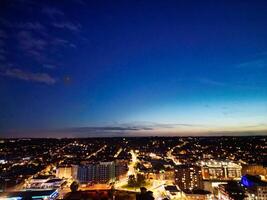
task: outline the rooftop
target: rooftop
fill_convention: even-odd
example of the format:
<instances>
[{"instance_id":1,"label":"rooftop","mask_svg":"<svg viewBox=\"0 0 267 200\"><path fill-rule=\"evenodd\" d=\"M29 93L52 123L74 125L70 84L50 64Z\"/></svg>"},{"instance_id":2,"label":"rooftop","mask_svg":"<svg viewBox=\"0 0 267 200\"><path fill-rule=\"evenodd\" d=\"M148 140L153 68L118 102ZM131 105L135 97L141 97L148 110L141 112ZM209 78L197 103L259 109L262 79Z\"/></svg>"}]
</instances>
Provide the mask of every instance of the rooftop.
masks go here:
<instances>
[{"instance_id":1,"label":"rooftop","mask_svg":"<svg viewBox=\"0 0 267 200\"><path fill-rule=\"evenodd\" d=\"M23 198L27 198L25 199L32 197L30 198L39 197L45 197L50 196L57 195L57 190L24 190L26 191L22 191L6 192L0 193L0 197L11 198L15 198L15 197L19 198L19 197Z\"/></svg>"}]
</instances>

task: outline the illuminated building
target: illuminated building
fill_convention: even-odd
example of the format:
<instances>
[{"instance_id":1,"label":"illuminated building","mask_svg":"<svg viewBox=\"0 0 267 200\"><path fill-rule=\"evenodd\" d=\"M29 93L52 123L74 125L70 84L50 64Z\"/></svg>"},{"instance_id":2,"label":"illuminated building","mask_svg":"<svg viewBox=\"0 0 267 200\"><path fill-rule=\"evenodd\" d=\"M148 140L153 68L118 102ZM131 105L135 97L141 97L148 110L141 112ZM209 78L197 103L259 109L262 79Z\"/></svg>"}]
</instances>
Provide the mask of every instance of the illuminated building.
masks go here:
<instances>
[{"instance_id":1,"label":"illuminated building","mask_svg":"<svg viewBox=\"0 0 267 200\"><path fill-rule=\"evenodd\" d=\"M260 177L256 176L246 175L244 176L242 176L241 183L246 189L246 192L247 196L246 200L266 200L267 198L267 182L261 180Z\"/></svg>"},{"instance_id":2,"label":"illuminated building","mask_svg":"<svg viewBox=\"0 0 267 200\"><path fill-rule=\"evenodd\" d=\"M39 175L35 177L34 177L27 183L26 188L42 188L42 185L48 181L53 177L49 175L48 176L46 175Z\"/></svg>"},{"instance_id":3,"label":"illuminated building","mask_svg":"<svg viewBox=\"0 0 267 200\"><path fill-rule=\"evenodd\" d=\"M77 166L75 165L71 165L73 166L61 166L57 168L56 172L56 176L59 178L64 179L62 178L68 179L72 179L70 178L76 179L77 175Z\"/></svg>"},{"instance_id":4,"label":"illuminated building","mask_svg":"<svg viewBox=\"0 0 267 200\"><path fill-rule=\"evenodd\" d=\"M246 197L245 192L237 182L231 181L226 184L223 184L219 185L218 190L218 199L221 200L242 200Z\"/></svg>"},{"instance_id":5,"label":"illuminated building","mask_svg":"<svg viewBox=\"0 0 267 200\"><path fill-rule=\"evenodd\" d=\"M212 195L209 191L203 190L193 190L189 191L184 191L185 196L187 200L212 200L213 198L212 199Z\"/></svg>"},{"instance_id":6,"label":"illuminated building","mask_svg":"<svg viewBox=\"0 0 267 200\"><path fill-rule=\"evenodd\" d=\"M203 184L202 180L201 169L199 166L191 165L180 165L175 168L175 183L183 190L204 189L203 188Z\"/></svg>"},{"instance_id":7,"label":"illuminated building","mask_svg":"<svg viewBox=\"0 0 267 200\"><path fill-rule=\"evenodd\" d=\"M113 162L100 162L98 163L94 163L81 166L78 167L77 180L82 183L107 183L113 181L115 181L115 163Z\"/></svg>"},{"instance_id":8,"label":"illuminated building","mask_svg":"<svg viewBox=\"0 0 267 200\"><path fill-rule=\"evenodd\" d=\"M40 187L45 188L59 188L65 181L62 179L56 178L52 178L54 179L51 179L42 184L42 186Z\"/></svg>"},{"instance_id":9,"label":"illuminated building","mask_svg":"<svg viewBox=\"0 0 267 200\"><path fill-rule=\"evenodd\" d=\"M123 177L123 176L127 174L128 170L128 161L124 160L116 160L115 163L115 174L116 180L118 180Z\"/></svg>"},{"instance_id":10,"label":"illuminated building","mask_svg":"<svg viewBox=\"0 0 267 200\"><path fill-rule=\"evenodd\" d=\"M162 189L164 195L168 197L170 199L180 199L182 197L182 193L180 189L175 185L165 185L161 187L163 187L163 191Z\"/></svg>"},{"instance_id":11,"label":"illuminated building","mask_svg":"<svg viewBox=\"0 0 267 200\"><path fill-rule=\"evenodd\" d=\"M239 165L235 163L226 161L218 161L210 160L212 161L204 162L200 162L199 165L201 166L202 170L202 175L204 180L239 180L241 177L241 171L242 167Z\"/></svg>"},{"instance_id":12,"label":"illuminated building","mask_svg":"<svg viewBox=\"0 0 267 200\"><path fill-rule=\"evenodd\" d=\"M38 175L38 176L31 179L30 180L30 181L26 183L26 189L55 189L60 187L65 181L62 179L56 178L52 178L54 177L47 175L49 176L43 175Z\"/></svg>"},{"instance_id":13,"label":"illuminated building","mask_svg":"<svg viewBox=\"0 0 267 200\"><path fill-rule=\"evenodd\" d=\"M96 174L97 176L96 181L102 183L106 183L111 181L115 181L115 163L113 162L100 162L97 166L98 170L97 168L97 174Z\"/></svg>"},{"instance_id":14,"label":"illuminated building","mask_svg":"<svg viewBox=\"0 0 267 200\"><path fill-rule=\"evenodd\" d=\"M173 182L175 175L175 173L174 169L164 169L166 170L162 170L157 172L153 172L153 170L142 171L143 175L144 174L146 178L147 179L152 180L150 179L159 180L165 180L165 181L167 180L171 182Z\"/></svg>"},{"instance_id":15,"label":"illuminated building","mask_svg":"<svg viewBox=\"0 0 267 200\"><path fill-rule=\"evenodd\" d=\"M30 199L47 200L55 200L58 196L58 191L56 190L34 190L32 191L20 191L8 192L0 193L0 199L3 200L21 200L25 199L26 200Z\"/></svg>"}]
</instances>

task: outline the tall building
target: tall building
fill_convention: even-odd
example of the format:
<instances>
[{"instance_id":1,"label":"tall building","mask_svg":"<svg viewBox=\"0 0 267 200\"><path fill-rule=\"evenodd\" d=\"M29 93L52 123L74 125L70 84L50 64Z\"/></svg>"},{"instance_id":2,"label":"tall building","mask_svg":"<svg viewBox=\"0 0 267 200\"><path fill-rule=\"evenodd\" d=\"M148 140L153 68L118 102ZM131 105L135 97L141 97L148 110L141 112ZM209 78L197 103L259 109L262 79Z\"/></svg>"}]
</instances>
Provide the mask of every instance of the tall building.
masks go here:
<instances>
[{"instance_id":1,"label":"tall building","mask_svg":"<svg viewBox=\"0 0 267 200\"><path fill-rule=\"evenodd\" d=\"M89 166L79 166L78 169L77 174L77 178L80 183L85 183L92 182L93 180L89 178L88 173L89 175L88 170L89 172Z\"/></svg>"},{"instance_id":2,"label":"tall building","mask_svg":"<svg viewBox=\"0 0 267 200\"><path fill-rule=\"evenodd\" d=\"M96 180L97 182L101 183L114 182L115 180L115 164L112 160L112 162L101 162L97 165Z\"/></svg>"},{"instance_id":3,"label":"tall building","mask_svg":"<svg viewBox=\"0 0 267 200\"><path fill-rule=\"evenodd\" d=\"M199 166L193 165L180 165L176 167L175 172L175 182L180 188L180 189L184 190L203 189L203 185L202 178L201 169Z\"/></svg>"},{"instance_id":4,"label":"tall building","mask_svg":"<svg viewBox=\"0 0 267 200\"><path fill-rule=\"evenodd\" d=\"M116 160L115 163L115 174L116 180L118 180L123 177L123 176L127 174L128 170L128 161L126 160Z\"/></svg>"},{"instance_id":5,"label":"tall building","mask_svg":"<svg viewBox=\"0 0 267 200\"><path fill-rule=\"evenodd\" d=\"M112 160L112 162L105 162L93 163L79 166L78 169L77 176L77 180L82 183L106 183L115 181L115 164Z\"/></svg>"}]
</instances>

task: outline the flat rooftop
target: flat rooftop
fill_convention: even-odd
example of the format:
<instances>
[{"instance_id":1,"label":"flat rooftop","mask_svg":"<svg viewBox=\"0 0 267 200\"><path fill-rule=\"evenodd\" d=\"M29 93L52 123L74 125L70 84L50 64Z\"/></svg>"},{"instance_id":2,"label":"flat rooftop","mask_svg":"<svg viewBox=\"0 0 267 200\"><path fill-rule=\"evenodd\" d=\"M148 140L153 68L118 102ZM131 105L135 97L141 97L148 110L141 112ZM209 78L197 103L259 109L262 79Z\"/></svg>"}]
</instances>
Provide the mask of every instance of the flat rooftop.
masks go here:
<instances>
[{"instance_id":1,"label":"flat rooftop","mask_svg":"<svg viewBox=\"0 0 267 200\"><path fill-rule=\"evenodd\" d=\"M19 197L24 198L26 199L32 197L30 198L45 197L50 196L56 193L56 190L54 189L50 190L26 190L22 191L6 192L0 193L0 197L5 198L13 198L17 197L17 198Z\"/></svg>"}]
</instances>

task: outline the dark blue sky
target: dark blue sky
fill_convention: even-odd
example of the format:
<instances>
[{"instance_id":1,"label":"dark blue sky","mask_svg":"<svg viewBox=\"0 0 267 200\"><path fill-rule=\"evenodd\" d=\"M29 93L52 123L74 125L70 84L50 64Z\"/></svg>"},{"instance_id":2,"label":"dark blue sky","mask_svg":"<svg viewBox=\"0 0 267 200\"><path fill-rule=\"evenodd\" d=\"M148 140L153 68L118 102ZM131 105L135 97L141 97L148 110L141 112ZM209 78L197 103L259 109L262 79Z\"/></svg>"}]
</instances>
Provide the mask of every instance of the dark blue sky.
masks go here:
<instances>
[{"instance_id":1,"label":"dark blue sky","mask_svg":"<svg viewBox=\"0 0 267 200\"><path fill-rule=\"evenodd\" d=\"M3 137L49 136L90 136L102 134L102 136L119 135L175 135L208 134L266 134L267 126L266 118L267 112L267 2L258 0L254 1L207 1L186 1L90 1L74 0L66 1L2 0L0 8L0 133Z\"/></svg>"}]
</instances>

